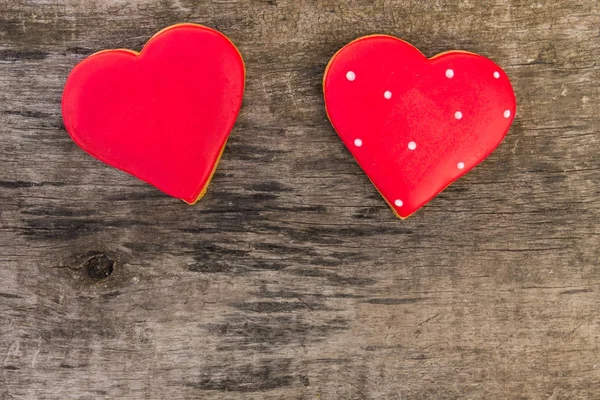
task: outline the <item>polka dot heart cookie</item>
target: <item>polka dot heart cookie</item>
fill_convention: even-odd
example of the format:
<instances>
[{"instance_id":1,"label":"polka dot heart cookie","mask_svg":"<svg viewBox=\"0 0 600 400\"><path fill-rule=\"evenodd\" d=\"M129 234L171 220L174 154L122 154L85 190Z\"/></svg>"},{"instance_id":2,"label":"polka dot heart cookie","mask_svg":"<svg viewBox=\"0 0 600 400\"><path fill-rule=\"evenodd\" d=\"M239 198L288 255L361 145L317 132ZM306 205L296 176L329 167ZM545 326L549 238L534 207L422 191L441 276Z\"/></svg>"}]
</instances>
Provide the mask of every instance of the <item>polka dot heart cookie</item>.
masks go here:
<instances>
[{"instance_id":1,"label":"polka dot heart cookie","mask_svg":"<svg viewBox=\"0 0 600 400\"><path fill-rule=\"evenodd\" d=\"M101 161L129 173L168 194L191 204L195 202L205 193L241 107L245 83L245 66L239 51L224 35L210 28L193 24L179 24L164 29L151 38L140 53L128 50L108 50L91 55L76 66L68 77L62 99L62 109L65 126L72 139L84 150Z\"/></svg>"},{"instance_id":2,"label":"polka dot heart cookie","mask_svg":"<svg viewBox=\"0 0 600 400\"><path fill-rule=\"evenodd\" d=\"M508 78L499 66L487 58L471 53L456 51L444 53L428 59L412 45L391 36L378 35L361 38L342 48L329 63L324 78L324 90L327 113L336 131L362 168L398 217L406 218L426 204L449 185L483 161L501 143L508 131L515 115L516 103L514 92Z\"/></svg>"}]
</instances>

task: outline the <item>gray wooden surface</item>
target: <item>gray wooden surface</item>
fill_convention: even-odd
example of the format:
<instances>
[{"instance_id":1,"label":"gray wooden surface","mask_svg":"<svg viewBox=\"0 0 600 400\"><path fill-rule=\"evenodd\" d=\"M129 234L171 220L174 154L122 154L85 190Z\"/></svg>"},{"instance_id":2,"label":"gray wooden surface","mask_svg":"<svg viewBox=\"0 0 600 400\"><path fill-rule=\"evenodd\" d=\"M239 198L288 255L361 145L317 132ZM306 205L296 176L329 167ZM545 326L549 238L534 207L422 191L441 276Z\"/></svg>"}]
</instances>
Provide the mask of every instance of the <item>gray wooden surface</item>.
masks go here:
<instances>
[{"instance_id":1,"label":"gray wooden surface","mask_svg":"<svg viewBox=\"0 0 600 400\"><path fill-rule=\"evenodd\" d=\"M597 0L440 0L434 1L218 0L0 0L0 399L600 399L600 92L600 6ZM321 77L329 58L348 41L369 33L387 33L408 40L429 56L453 48L486 54L505 68L518 96L518 115L507 139L489 159L408 220L397 220L333 131L323 109ZM85 56L104 48L139 48L159 29L178 22L194 22L220 29L239 46L249 69L244 107L206 197L193 208L154 189L85 155L67 136L60 116L61 89L70 69Z\"/></svg>"}]
</instances>

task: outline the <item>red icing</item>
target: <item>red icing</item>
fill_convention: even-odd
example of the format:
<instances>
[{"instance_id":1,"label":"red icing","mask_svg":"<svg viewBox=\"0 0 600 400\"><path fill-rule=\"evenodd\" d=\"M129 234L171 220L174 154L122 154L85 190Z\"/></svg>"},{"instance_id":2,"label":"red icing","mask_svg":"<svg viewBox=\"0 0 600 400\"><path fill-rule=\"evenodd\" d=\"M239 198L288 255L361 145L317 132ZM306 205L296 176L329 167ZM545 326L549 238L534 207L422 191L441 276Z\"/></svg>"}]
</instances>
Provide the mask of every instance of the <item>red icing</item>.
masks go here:
<instances>
[{"instance_id":1,"label":"red icing","mask_svg":"<svg viewBox=\"0 0 600 400\"><path fill-rule=\"evenodd\" d=\"M499 66L485 57L465 52L448 52L429 59L408 43L389 36L370 36L352 42L337 53L330 63L324 79L324 87L327 112L334 127L359 164L398 216L404 219L424 205L450 184L480 163L500 144L508 131L516 112L516 101L509 79ZM386 92L391 92L391 98L386 99Z\"/></svg>"},{"instance_id":2,"label":"red icing","mask_svg":"<svg viewBox=\"0 0 600 400\"><path fill-rule=\"evenodd\" d=\"M208 184L240 109L244 90L245 70L242 58L235 46L221 33L200 25L184 24L167 28L153 37L139 54L128 50L113 50L97 53L85 59L73 69L67 81L62 100L63 118L67 131L78 145L93 156L111 165L155 186L166 193L189 203L195 202L203 193Z\"/></svg>"}]
</instances>

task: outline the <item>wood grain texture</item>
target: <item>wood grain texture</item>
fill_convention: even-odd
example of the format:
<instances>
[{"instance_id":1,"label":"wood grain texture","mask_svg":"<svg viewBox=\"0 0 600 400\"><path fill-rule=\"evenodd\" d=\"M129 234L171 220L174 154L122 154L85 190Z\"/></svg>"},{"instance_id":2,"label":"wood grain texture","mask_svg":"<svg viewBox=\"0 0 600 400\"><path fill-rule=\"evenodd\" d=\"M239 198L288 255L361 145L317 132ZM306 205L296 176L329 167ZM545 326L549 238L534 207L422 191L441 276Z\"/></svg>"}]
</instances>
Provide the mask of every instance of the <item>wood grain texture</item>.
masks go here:
<instances>
[{"instance_id":1,"label":"wood grain texture","mask_svg":"<svg viewBox=\"0 0 600 400\"><path fill-rule=\"evenodd\" d=\"M440 0L436 1L376 0L329 1L325 0L0 0L0 399L600 399L600 88L600 4L595 0ZM323 108L321 78L330 57L349 40L370 33L389 33L411 42L429 56L454 48L485 54L506 68L518 97L518 116L508 137L493 156L405 222L396 219L331 128ZM178 22L196 22L221 30L239 46L248 67L247 91L242 112L205 199L191 207L87 156L66 135L60 116L61 90L70 69L85 56L105 48L139 49L159 29Z\"/></svg>"}]
</instances>

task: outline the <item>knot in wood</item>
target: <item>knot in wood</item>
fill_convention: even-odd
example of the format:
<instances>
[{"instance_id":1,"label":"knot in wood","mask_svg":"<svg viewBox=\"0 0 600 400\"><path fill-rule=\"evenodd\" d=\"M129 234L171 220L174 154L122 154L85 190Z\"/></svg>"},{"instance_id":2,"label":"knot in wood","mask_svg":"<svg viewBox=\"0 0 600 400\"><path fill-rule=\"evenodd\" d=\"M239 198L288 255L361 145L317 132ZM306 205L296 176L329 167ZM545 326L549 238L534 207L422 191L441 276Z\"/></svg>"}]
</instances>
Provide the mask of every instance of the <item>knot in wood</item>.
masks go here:
<instances>
[{"instance_id":1,"label":"knot in wood","mask_svg":"<svg viewBox=\"0 0 600 400\"><path fill-rule=\"evenodd\" d=\"M115 262L103 254L99 254L91 257L85 262L83 266L89 277L96 279L105 279L113 273Z\"/></svg>"}]
</instances>

